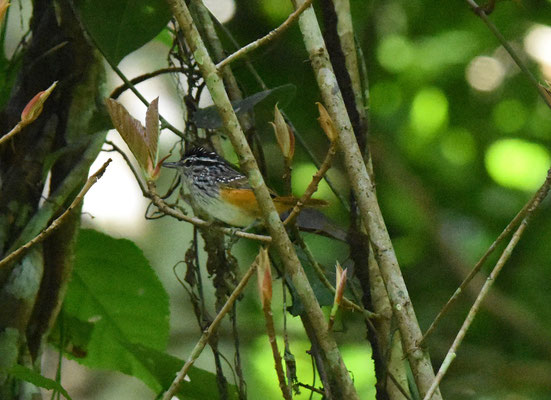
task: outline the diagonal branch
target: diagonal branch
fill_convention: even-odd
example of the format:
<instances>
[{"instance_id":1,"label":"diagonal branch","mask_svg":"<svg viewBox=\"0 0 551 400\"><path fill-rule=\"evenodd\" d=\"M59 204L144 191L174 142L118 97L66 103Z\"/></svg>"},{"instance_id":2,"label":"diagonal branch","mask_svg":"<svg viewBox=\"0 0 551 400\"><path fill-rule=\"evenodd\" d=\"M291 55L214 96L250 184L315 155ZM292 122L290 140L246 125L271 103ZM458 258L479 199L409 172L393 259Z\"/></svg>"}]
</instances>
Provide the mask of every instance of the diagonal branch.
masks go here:
<instances>
[{"instance_id":1,"label":"diagonal branch","mask_svg":"<svg viewBox=\"0 0 551 400\"><path fill-rule=\"evenodd\" d=\"M94 184L101 178L107 167L112 160L108 159L98 171L89 177L84 186L67 209L45 229L35 237L11 253L0 261L0 269L10 264L27 251L33 246L43 241L54 232L54 230L63 224L67 218L75 208L83 199L85 195Z\"/></svg>"},{"instance_id":2,"label":"diagonal branch","mask_svg":"<svg viewBox=\"0 0 551 400\"><path fill-rule=\"evenodd\" d=\"M280 26L271 31L266 35L259 39L241 48L217 64L216 67L219 71L225 66L252 51L274 39L286 30L296 21L303 11L307 9L314 0L307 0L289 16Z\"/></svg>"},{"instance_id":3,"label":"diagonal branch","mask_svg":"<svg viewBox=\"0 0 551 400\"><path fill-rule=\"evenodd\" d=\"M20 121L17 125L6 134L4 136L0 137L0 145L1 145L5 142L9 141L12 138L18 133L20 132L25 125L21 122Z\"/></svg>"},{"instance_id":4,"label":"diagonal branch","mask_svg":"<svg viewBox=\"0 0 551 400\"><path fill-rule=\"evenodd\" d=\"M551 100L548 96L544 88L539 83L535 76L530 71L520 57L506 39L488 17L486 10L478 5L475 0L466 0L468 4L476 15L480 17L490 30L503 46L517 65L528 78L535 87L547 106L551 108Z\"/></svg>"},{"instance_id":5,"label":"diagonal branch","mask_svg":"<svg viewBox=\"0 0 551 400\"><path fill-rule=\"evenodd\" d=\"M303 194L299 199L283 223L286 227L290 223L292 223L303 207L317 190L319 183L331 166L334 157L336 153L337 147L337 142L332 142L324 160L317 172L316 172L307 188Z\"/></svg>"},{"instance_id":6,"label":"diagonal branch","mask_svg":"<svg viewBox=\"0 0 551 400\"><path fill-rule=\"evenodd\" d=\"M182 381L184 380L190 368L198 358L204 348L208 343L209 339L216 330L222 319L230 310L233 306L234 303L240 295L257 268L258 259L255 259L250 267L230 296L207 330L203 334L195 346L186 362L175 378L168 390L164 394L162 398L164 400L171 400L176 394Z\"/></svg>"},{"instance_id":7,"label":"diagonal branch","mask_svg":"<svg viewBox=\"0 0 551 400\"><path fill-rule=\"evenodd\" d=\"M512 252L519 241L527 226L534 212L538 207L549 192L551 184L551 168L544 183L538 191L534 200L528 209L524 218L497 262L494 268L488 277L466 318L446 356L430 388L424 397L424 400L429 400L443 378L456 356L456 353L481 306L482 303L503 267L512 254Z\"/></svg>"},{"instance_id":8,"label":"diagonal branch","mask_svg":"<svg viewBox=\"0 0 551 400\"><path fill-rule=\"evenodd\" d=\"M463 281L435 318L423 336L419 344L422 345L435 329L442 318L461 295L466 287L480 270L490 255L494 252L497 247L514 228L524 219L526 215L532 208L539 196L539 190L533 197L516 215L492 244Z\"/></svg>"},{"instance_id":9,"label":"diagonal branch","mask_svg":"<svg viewBox=\"0 0 551 400\"><path fill-rule=\"evenodd\" d=\"M181 72L185 72L183 68L179 67L165 67L167 68L162 68L152 72L143 74L139 76L133 78L128 81L133 85L136 85L147 80L164 74L168 74ZM124 84L114 89L108 97L112 99L117 99L122 93L130 88L126 83L122 83Z\"/></svg>"}]
</instances>

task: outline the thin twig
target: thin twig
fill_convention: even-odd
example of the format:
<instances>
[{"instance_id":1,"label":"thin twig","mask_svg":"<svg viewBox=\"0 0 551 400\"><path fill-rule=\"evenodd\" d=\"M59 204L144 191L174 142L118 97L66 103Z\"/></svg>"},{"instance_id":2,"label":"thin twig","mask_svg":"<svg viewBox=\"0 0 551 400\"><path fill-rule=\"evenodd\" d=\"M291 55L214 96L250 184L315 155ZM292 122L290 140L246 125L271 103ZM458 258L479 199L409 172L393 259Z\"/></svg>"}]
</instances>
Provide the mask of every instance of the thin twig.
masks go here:
<instances>
[{"instance_id":1,"label":"thin twig","mask_svg":"<svg viewBox=\"0 0 551 400\"><path fill-rule=\"evenodd\" d=\"M285 283L285 279L281 279L282 295L283 302L282 303L283 330L284 352L284 357L286 368L287 383L290 391L293 387L293 383L296 379L296 366L294 362L294 357L291 352L290 345L289 334L287 326L287 289Z\"/></svg>"},{"instance_id":2,"label":"thin twig","mask_svg":"<svg viewBox=\"0 0 551 400\"><path fill-rule=\"evenodd\" d=\"M127 154L119 147L111 141L105 141L105 143L111 146L113 151L119 153L124 160L134 176L137 183L141 190L144 197L148 197L147 189L142 181L141 176L135 168ZM105 150L108 151L110 150Z\"/></svg>"},{"instance_id":3,"label":"thin twig","mask_svg":"<svg viewBox=\"0 0 551 400\"><path fill-rule=\"evenodd\" d=\"M130 84L136 85L142 82L160 75L169 73L184 72L184 69L180 67L168 67L166 68L162 68L152 72L143 74L129 80ZM130 88L125 82L124 84L114 89L109 96L109 98L116 99L125 91Z\"/></svg>"},{"instance_id":4,"label":"thin twig","mask_svg":"<svg viewBox=\"0 0 551 400\"><path fill-rule=\"evenodd\" d=\"M88 190L101 178L107 167L112 160L108 159L98 171L91 176L90 176L81 190L67 209L45 229L35 237L11 253L0 261L0 269L10 264L33 246L41 242L51 235L55 229L62 225L69 215L83 199Z\"/></svg>"},{"instance_id":5,"label":"thin twig","mask_svg":"<svg viewBox=\"0 0 551 400\"><path fill-rule=\"evenodd\" d=\"M405 398L405 399L410 400L411 400L411 396L408 393L402 386L398 380L396 378L391 372L387 370L387 374L388 376L394 384L395 386Z\"/></svg>"},{"instance_id":6,"label":"thin twig","mask_svg":"<svg viewBox=\"0 0 551 400\"><path fill-rule=\"evenodd\" d=\"M312 179L306 190L297 202L285 220L283 224L286 226L296 218L301 209L308 201L317 190L319 183L324 176L327 171L331 167L332 161L336 153L337 147L337 141L332 142L324 160L320 167Z\"/></svg>"},{"instance_id":7,"label":"thin twig","mask_svg":"<svg viewBox=\"0 0 551 400\"><path fill-rule=\"evenodd\" d=\"M298 385L299 386L307 389L311 391L319 394L323 395L326 393L321 389L319 389L311 385L306 384L299 382Z\"/></svg>"},{"instance_id":8,"label":"thin twig","mask_svg":"<svg viewBox=\"0 0 551 400\"><path fill-rule=\"evenodd\" d=\"M485 298L503 267L510 257L526 228L534 211L536 210L548 193L551 185L551 168L548 172L547 177L544 183L537 193L536 197L527 211L524 218L505 249L502 253L495 266L480 291L454 341L447 353L445 358L431 386L425 395L424 400L429 400L433 394L455 358L457 351L480 308L481 304Z\"/></svg>"},{"instance_id":9,"label":"thin twig","mask_svg":"<svg viewBox=\"0 0 551 400\"><path fill-rule=\"evenodd\" d=\"M303 4L292 13L289 16L282 24L261 38L254 41L236 51L217 64L216 67L219 71L225 66L252 51L274 39L281 34L293 24L297 20L301 13L309 7L314 0L306 0Z\"/></svg>"},{"instance_id":10,"label":"thin twig","mask_svg":"<svg viewBox=\"0 0 551 400\"><path fill-rule=\"evenodd\" d=\"M466 1L476 15L479 16L486 25L507 51L517 65L536 88L539 94L547 105L547 106L551 108L551 103L545 90L538 81L505 38L493 23L489 19L485 9L481 7L473 0L466 0Z\"/></svg>"},{"instance_id":11,"label":"thin twig","mask_svg":"<svg viewBox=\"0 0 551 400\"><path fill-rule=\"evenodd\" d=\"M215 332L223 318L233 306L234 303L241 293L256 270L257 264L257 259L251 265L248 270L232 293L211 324L198 341L185 364L179 372L167 391L163 394L162 400L171 400L176 394L182 381L184 380L190 368L197 359L208 342L210 337Z\"/></svg>"},{"instance_id":12,"label":"thin twig","mask_svg":"<svg viewBox=\"0 0 551 400\"><path fill-rule=\"evenodd\" d=\"M9 140L22 130L22 129L26 124L20 121L17 124L12 130L0 138L0 146L5 142L7 142Z\"/></svg>"},{"instance_id":13,"label":"thin twig","mask_svg":"<svg viewBox=\"0 0 551 400\"><path fill-rule=\"evenodd\" d=\"M490 255L494 252L497 247L513 230L522 220L539 196L539 190L522 209L517 214L509 223L502 232L495 240L485 253L479 260L470 272L437 315L423 336L419 344L422 345L435 329L442 318L459 298L466 287L480 270Z\"/></svg>"},{"instance_id":14,"label":"thin twig","mask_svg":"<svg viewBox=\"0 0 551 400\"><path fill-rule=\"evenodd\" d=\"M227 235L259 241L265 243L270 243L273 239L269 236L255 234L229 228L215 226L212 222L203 220L199 218L186 215L166 204L156 191L156 187L155 183L151 181L148 185L147 197L152 200L155 205L159 208L159 210L179 220L188 222L198 227L217 229Z\"/></svg>"},{"instance_id":15,"label":"thin twig","mask_svg":"<svg viewBox=\"0 0 551 400\"><path fill-rule=\"evenodd\" d=\"M271 308L271 302L267 301L262 308L264 314L267 332L272 351L273 356L275 365L275 369L277 374L279 385L282 392L283 398L286 400L291 400L292 398L291 391L289 387L286 383L285 376L283 371L282 362L282 358L278 348L276 339L273 315Z\"/></svg>"}]
</instances>

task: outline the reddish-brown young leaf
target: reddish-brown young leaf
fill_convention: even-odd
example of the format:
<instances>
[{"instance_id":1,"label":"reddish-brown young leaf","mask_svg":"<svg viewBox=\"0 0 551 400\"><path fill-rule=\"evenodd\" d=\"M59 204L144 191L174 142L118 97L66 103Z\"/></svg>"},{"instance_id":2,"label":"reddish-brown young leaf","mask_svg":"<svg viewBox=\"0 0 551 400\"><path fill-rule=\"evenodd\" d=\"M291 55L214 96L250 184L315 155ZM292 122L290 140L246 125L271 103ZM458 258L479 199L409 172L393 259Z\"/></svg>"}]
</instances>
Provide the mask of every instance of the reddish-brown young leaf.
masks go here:
<instances>
[{"instance_id":1,"label":"reddish-brown young leaf","mask_svg":"<svg viewBox=\"0 0 551 400\"><path fill-rule=\"evenodd\" d=\"M57 80L47 89L36 94L27 104L23 110L21 114L21 122L23 125L27 125L31 123L39 117L42 111L45 102L57 85Z\"/></svg>"},{"instance_id":2,"label":"reddish-brown young leaf","mask_svg":"<svg viewBox=\"0 0 551 400\"><path fill-rule=\"evenodd\" d=\"M550 88L551 86L549 81L546 81L546 85L539 84L539 85L543 90L548 104L551 104L551 90Z\"/></svg>"},{"instance_id":3,"label":"reddish-brown young leaf","mask_svg":"<svg viewBox=\"0 0 551 400\"><path fill-rule=\"evenodd\" d=\"M159 131L159 120L158 103L159 99L158 97L152 101L149 106L146 113L145 125L145 137L146 143L151 160L155 162L157 158L157 154Z\"/></svg>"},{"instance_id":4,"label":"reddish-brown young leaf","mask_svg":"<svg viewBox=\"0 0 551 400\"><path fill-rule=\"evenodd\" d=\"M334 303L340 306L343 297L347 279L347 269L343 270L339 262L337 260L336 267L336 283L335 288L336 288L334 300Z\"/></svg>"},{"instance_id":5,"label":"reddish-brown young leaf","mask_svg":"<svg viewBox=\"0 0 551 400\"><path fill-rule=\"evenodd\" d=\"M150 157L149 149L146 138L146 131L141 122L130 115L123 105L112 99L106 99L106 105L110 116L114 126L126 143L143 170L147 172L153 168L153 161Z\"/></svg>"},{"instance_id":6,"label":"reddish-brown young leaf","mask_svg":"<svg viewBox=\"0 0 551 400\"><path fill-rule=\"evenodd\" d=\"M268 252L267 248L261 248L257 259L258 265L257 270L258 286L262 304L263 308L271 306L272 292L271 269Z\"/></svg>"}]
</instances>

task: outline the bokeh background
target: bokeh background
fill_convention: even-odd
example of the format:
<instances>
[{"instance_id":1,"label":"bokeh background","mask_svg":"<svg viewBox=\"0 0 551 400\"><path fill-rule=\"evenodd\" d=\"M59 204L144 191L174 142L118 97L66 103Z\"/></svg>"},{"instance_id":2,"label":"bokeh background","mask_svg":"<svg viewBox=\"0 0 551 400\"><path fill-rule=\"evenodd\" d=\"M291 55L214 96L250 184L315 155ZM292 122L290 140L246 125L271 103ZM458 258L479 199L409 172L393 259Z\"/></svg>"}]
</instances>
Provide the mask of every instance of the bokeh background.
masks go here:
<instances>
[{"instance_id":1,"label":"bokeh background","mask_svg":"<svg viewBox=\"0 0 551 400\"><path fill-rule=\"evenodd\" d=\"M354 27L365 58L370 84L370 149L374 162L379 199L421 327L425 330L467 272L542 183L550 164L551 112L496 38L464 2L351 0ZM551 399L551 223L549 201L545 201L498 279L441 386L446 399ZM143 250L171 297L171 338L169 352L185 359L200 335L184 291L175 278L171 267L182 259L191 239L191 226L168 219L145 221L146 204L127 166L115 154L101 154L93 171L109 156L117 161L84 200L83 225L133 241ZM252 54L250 59L269 87L292 83L298 93L283 109L320 158L328 144L318 126L315 102L321 99L296 25L276 41ZM491 19L542 83L551 79L551 5L549 1L503 1L498 2ZM256 290L251 284L239 306L241 342L249 399L280 399ZM242 45L260 37L281 23L292 10L290 3L268 0L212 0L205 2ZM63 384L75 399L151 399L152 393L138 380L118 373L91 371L71 361L65 361ZM372 362L362 319L346 314L338 321L336 337L363 399L374 399ZM429 341L433 363L438 368L496 257L491 257L482 273L448 315ZM165 31L159 37L123 60L119 68L130 78L165 66L170 42ZM137 86L149 101L160 95L161 114L178 127L182 127L182 107L173 78L163 76ZM288 322L301 381L312 384L312 367L306 352L308 344L298 319L290 317ZM329 240L307 234L307 240L320 261L327 266L348 261L347 247ZM259 127L267 157L270 186L279 189L282 163L268 124ZM307 185L314 169L304 150L297 147L292 186L298 194ZM31 8L25 0L10 13L8 46L16 46ZM326 184L321 186L319 196L332 202L326 214L346 228L349 218ZM233 67L246 96L261 90L241 61ZM243 270L252 260L255 246L241 241L235 251ZM143 120L145 108L128 92L120 98L133 115ZM221 345L230 360L233 356L228 326L222 325ZM348 190L338 163L329 174L341 190ZM161 154L167 153L177 138L166 131L161 136ZM211 353L206 349L195 365L213 371ZM274 310L281 310L280 283L276 281ZM58 356L52 351L45 363L54 372ZM121 83L110 73L106 92ZM117 133L110 131L109 139L126 148ZM171 172L163 174L159 186L168 185ZM277 325L281 329L281 312L275 312ZM202 105L211 104L207 95Z\"/></svg>"}]
</instances>

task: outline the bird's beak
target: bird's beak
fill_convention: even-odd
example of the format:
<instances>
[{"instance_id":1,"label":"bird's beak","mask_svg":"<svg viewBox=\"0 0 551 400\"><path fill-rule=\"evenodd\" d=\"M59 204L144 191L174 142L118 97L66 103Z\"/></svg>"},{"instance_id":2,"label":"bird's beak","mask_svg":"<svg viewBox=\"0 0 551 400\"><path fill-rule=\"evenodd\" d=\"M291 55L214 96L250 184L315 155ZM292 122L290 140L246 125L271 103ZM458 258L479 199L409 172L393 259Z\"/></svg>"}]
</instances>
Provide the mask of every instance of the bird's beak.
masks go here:
<instances>
[{"instance_id":1,"label":"bird's beak","mask_svg":"<svg viewBox=\"0 0 551 400\"><path fill-rule=\"evenodd\" d=\"M171 168L178 168L179 164L178 162L165 162L161 165L164 167Z\"/></svg>"}]
</instances>

